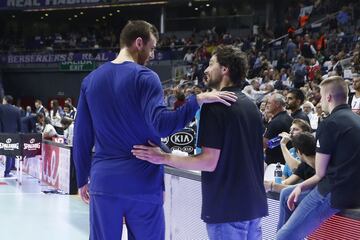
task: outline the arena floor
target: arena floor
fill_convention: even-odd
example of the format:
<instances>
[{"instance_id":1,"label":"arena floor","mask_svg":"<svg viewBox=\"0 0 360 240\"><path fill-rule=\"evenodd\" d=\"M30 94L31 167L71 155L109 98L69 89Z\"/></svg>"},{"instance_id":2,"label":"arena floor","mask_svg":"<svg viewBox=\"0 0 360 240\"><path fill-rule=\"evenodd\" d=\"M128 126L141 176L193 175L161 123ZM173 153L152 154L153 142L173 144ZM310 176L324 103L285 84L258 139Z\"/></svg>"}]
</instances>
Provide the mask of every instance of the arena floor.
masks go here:
<instances>
[{"instance_id":1,"label":"arena floor","mask_svg":"<svg viewBox=\"0 0 360 240\"><path fill-rule=\"evenodd\" d=\"M88 206L82 202L79 196L48 193L44 193L43 191L51 190L48 186L42 185L34 178L24 174L22 186L18 184L15 178L0 178L0 239L25 240L23 239L34 240L89 240L89 226L88 222L89 216ZM126 229L124 229L123 239L127 239ZM1 164L0 169L1 173L5 170Z\"/></svg>"}]
</instances>

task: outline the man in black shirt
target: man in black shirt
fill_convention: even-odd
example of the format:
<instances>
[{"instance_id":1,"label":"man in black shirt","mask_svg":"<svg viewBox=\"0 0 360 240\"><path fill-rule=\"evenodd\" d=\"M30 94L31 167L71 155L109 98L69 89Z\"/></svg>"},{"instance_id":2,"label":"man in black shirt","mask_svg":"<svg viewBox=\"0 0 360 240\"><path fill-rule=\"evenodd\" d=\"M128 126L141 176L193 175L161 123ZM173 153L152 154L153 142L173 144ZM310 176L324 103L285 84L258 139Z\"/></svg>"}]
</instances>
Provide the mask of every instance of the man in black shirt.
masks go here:
<instances>
[{"instance_id":1,"label":"man in black shirt","mask_svg":"<svg viewBox=\"0 0 360 240\"><path fill-rule=\"evenodd\" d=\"M266 157L265 160L267 164L270 164L280 162L281 164L285 164L285 160L281 150L280 145L273 148L269 148L268 143L269 140L279 136L279 134L283 132L289 132L293 120L285 110L285 100L283 96L277 93L273 93L269 98L267 102L266 109L267 112L273 115L273 116L266 129L263 139L263 146L265 149L265 153Z\"/></svg>"},{"instance_id":2,"label":"man in black shirt","mask_svg":"<svg viewBox=\"0 0 360 240\"><path fill-rule=\"evenodd\" d=\"M157 164L166 164L177 168L198 170L202 170L202 212L201 217L207 224L208 235L210 240L219 239L235 240L240 239L262 239L261 220L268 213L266 196L263 181L264 174L262 141L263 129L261 115L255 104L241 92L241 85L245 78L246 72L246 59L238 48L230 46L219 46L210 60L209 66L205 71L208 86L217 90L235 92L238 100L229 107L218 104L204 104L201 110L198 145L202 148L202 153L195 156L177 156L161 152L159 148L143 146L134 146L133 154L138 158Z\"/></svg>"},{"instance_id":3,"label":"man in black shirt","mask_svg":"<svg viewBox=\"0 0 360 240\"><path fill-rule=\"evenodd\" d=\"M296 202L297 207L287 222L277 233L277 239L302 239L314 231L327 219L344 208L360 208L360 147L360 116L354 114L346 103L348 90L345 82L341 77L335 76L328 78L321 83L321 103L323 111L331 113L328 117L321 122L317 131L316 166L316 174L312 177L298 185L289 196L287 204L290 210L294 210ZM310 190L306 197L300 201L301 193Z\"/></svg>"},{"instance_id":4,"label":"man in black shirt","mask_svg":"<svg viewBox=\"0 0 360 240\"><path fill-rule=\"evenodd\" d=\"M305 99L304 93L299 89L295 89L295 88L291 90L290 90L286 97L286 108L290 110L291 111L291 115L293 119L297 119L298 118L307 121L310 125L310 121L306 113L302 111L301 106L303 103Z\"/></svg>"}]
</instances>

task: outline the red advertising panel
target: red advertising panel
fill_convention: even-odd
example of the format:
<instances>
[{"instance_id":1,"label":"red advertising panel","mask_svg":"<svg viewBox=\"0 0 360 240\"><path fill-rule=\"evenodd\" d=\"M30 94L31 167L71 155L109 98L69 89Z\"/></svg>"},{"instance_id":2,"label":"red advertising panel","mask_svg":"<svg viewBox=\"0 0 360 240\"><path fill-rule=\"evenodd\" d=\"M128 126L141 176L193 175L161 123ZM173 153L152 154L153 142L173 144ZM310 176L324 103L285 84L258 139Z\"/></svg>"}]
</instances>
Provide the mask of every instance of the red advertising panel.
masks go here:
<instances>
[{"instance_id":1,"label":"red advertising panel","mask_svg":"<svg viewBox=\"0 0 360 240\"><path fill-rule=\"evenodd\" d=\"M43 156L42 177L42 181L58 189L59 189L59 147L52 145L48 144L44 144L43 147Z\"/></svg>"},{"instance_id":2,"label":"red advertising panel","mask_svg":"<svg viewBox=\"0 0 360 240\"><path fill-rule=\"evenodd\" d=\"M70 171L71 151L70 149L57 146L45 143L43 145L43 154L42 173L41 180L51 186L64 192L64 193L70 194Z\"/></svg>"}]
</instances>

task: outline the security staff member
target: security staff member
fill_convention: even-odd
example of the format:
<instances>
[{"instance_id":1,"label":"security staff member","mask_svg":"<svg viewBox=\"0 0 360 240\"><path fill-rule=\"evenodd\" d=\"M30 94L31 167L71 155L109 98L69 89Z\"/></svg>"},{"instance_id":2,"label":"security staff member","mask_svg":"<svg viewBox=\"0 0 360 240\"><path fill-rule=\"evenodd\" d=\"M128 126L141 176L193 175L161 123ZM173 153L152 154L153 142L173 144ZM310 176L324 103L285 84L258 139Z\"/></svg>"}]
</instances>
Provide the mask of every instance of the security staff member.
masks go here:
<instances>
[{"instance_id":1,"label":"security staff member","mask_svg":"<svg viewBox=\"0 0 360 240\"><path fill-rule=\"evenodd\" d=\"M326 79L320 84L321 88L321 103L323 111L331 113L328 117L321 122L317 131L317 145L315 161L316 174L310 178L298 185L289 196L287 204L290 210L295 210L285 225L277 232L277 240L294 239L302 239L314 231L327 219L344 208L360 208L360 147L360 116L352 112L350 108L346 103L348 90L345 82L341 77L335 76ZM301 193L310 190L307 196L300 201Z\"/></svg>"}]
</instances>

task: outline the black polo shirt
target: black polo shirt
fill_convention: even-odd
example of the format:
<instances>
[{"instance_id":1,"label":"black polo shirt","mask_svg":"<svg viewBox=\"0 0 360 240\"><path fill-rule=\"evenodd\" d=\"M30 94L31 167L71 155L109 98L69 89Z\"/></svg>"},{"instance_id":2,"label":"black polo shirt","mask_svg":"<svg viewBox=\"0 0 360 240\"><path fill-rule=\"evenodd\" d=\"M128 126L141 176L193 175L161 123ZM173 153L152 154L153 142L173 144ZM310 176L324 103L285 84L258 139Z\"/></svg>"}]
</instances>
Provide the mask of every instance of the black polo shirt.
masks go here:
<instances>
[{"instance_id":1,"label":"black polo shirt","mask_svg":"<svg viewBox=\"0 0 360 240\"><path fill-rule=\"evenodd\" d=\"M280 133L285 132L289 132L293 119L286 111L284 111L275 115L269 123L265 132L264 137L268 139L271 139L278 136ZM265 151L266 158L265 160L267 164L275 163L280 162L281 164L285 164L285 162L280 146L272 149L267 148Z\"/></svg>"},{"instance_id":2,"label":"black polo shirt","mask_svg":"<svg viewBox=\"0 0 360 240\"><path fill-rule=\"evenodd\" d=\"M295 111L296 112L291 113L291 117L294 119L301 119L309 123L310 125L310 122L309 118L306 113L301 110L303 109L299 109Z\"/></svg>"},{"instance_id":3,"label":"black polo shirt","mask_svg":"<svg viewBox=\"0 0 360 240\"><path fill-rule=\"evenodd\" d=\"M360 116L353 113L347 103L336 107L327 118L321 122L317 130L317 152L320 153L331 155L324 178L318 183L319 192L324 196L331 191L331 201L332 207L339 209L350 208L360 208Z\"/></svg>"},{"instance_id":4,"label":"black polo shirt","mask_svg":"<svg viewBox=\"0 0 360 240\"><path fill-rule=\"evenodd\" d=\"M301 178L303 180L305 180L311 177L315 174L315 169L311 167L311 166L304 162L301 162L300 164L295 171L294 174Z\"/></svg>"},{"instance_id":5,"label":"black polo shirt","mask_svg":"<svg viewBox=\"0 0 360 240\"><path fill-rule=\"evenodd\" d=\"M223 89L223 90L235 92L238 97L237 101L229 107L219 103L209 104L202 105L201 113L198 138L199 136L198 146L221 149L221 152L216 169L212 172L202 172L202 211L201 218L207 223L220 223L249 220L265 216L268 212L266 194L263 184L264 172L264 165L262 144L263 128L261 114L255 104L247 97L242 93L240 88L232 87Z\"/></svg>"}]
</instances>

